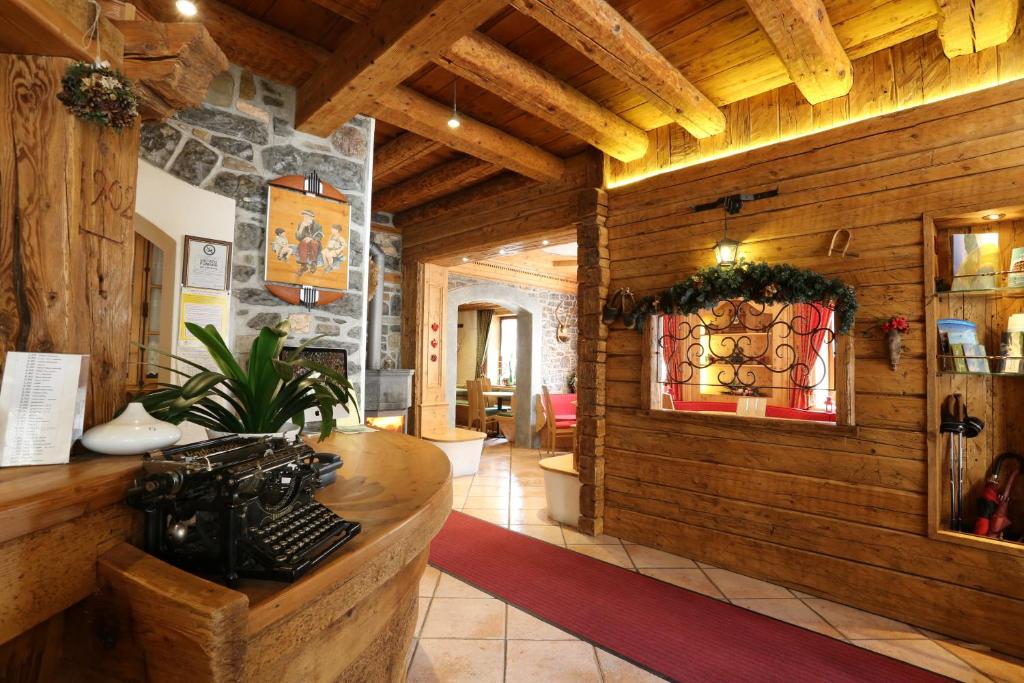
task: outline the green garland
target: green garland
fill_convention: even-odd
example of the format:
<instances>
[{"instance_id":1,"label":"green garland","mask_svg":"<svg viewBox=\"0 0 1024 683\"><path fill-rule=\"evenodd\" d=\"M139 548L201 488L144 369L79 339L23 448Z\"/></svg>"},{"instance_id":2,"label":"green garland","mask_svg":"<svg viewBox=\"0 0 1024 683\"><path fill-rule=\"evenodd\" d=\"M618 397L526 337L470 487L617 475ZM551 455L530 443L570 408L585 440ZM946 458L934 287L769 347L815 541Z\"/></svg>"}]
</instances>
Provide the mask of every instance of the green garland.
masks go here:
<instances>
[{"instance_id":1,"label":"green garland","mask_svg":"<svg viewBox=\"0 0 1024 683\"><path fill-rule=\"evenodd\" d=\"M131 127L138 116L138 97L130 80L118 72L103 64L91 64L84 62L75 62L69 66L62 80L62 91L56 96L76 117L120 131Z\"/></svg>"},{"instance_id":2,"label":"green garland","mask_svg":"<svg viewBox=\"0 0 1024 683\"><path fill-rule=\"evenodd\" d=\"M832 307L835 313L836 331L845 335L852 330L858 305L853 289L836 278L829 279L813 271L803 270L787 264L770 265L766 263L742 262L734 266L711 266L700 270L685 281L677 283L657 296L644 297L637 302L632 326L642 331L644 321L653 314L694 314L703 309L711 308L720 301L741 298L760 304L820 303Z\"/></svg>"}]
</instances>

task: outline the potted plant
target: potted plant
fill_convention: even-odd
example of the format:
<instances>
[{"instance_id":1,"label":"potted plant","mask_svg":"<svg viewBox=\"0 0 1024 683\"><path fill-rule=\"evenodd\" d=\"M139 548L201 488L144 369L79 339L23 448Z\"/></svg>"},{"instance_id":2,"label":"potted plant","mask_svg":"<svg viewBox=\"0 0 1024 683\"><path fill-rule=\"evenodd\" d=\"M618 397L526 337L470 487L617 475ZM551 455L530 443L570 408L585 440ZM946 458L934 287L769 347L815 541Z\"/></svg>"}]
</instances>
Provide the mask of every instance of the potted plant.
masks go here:
<instances>
[{"instance_id":1,"label":"potted plant","mask_svg":"<svg viewBox=\"0 0 1024 683\"><path fill-rule=\"evenodd\" d=\"M214 326L203 327L186 322L187 329L205 346L217 367L213 370L181 357L150 348L196 369L192 375L169 368L165 368L186 378L182 384L163 383L160 389L139 399L153 417L175 424L188 421L214 432L248 434L278 434L290 423L303 427L305 409L318 408L322 417L320 441L330 435L336 425L335 406L355 406L353 387L343 375L324 365L299 356L303 348L318 340L319 336L308 340L281 360L281 351L289 332L289 322L284 321L274 327L264 327L253 341L245 369L232 353Z\"/></svg>"}]
</instances>

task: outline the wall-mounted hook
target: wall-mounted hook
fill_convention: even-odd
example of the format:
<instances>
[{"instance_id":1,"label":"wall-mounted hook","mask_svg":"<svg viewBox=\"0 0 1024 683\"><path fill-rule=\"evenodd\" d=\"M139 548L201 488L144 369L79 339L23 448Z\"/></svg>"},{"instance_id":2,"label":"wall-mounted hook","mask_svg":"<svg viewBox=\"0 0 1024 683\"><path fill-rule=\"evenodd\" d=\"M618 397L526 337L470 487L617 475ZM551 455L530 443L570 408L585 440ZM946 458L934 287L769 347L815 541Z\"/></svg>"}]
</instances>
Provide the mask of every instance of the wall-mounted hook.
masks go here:
<instances>
[{"instance_id":1,"label":"wall-mounted hook","mask_svg":"<svg viewBox=\"0 0 1024 683\"><path fill-rule=\"evenodd\" d=\"M842 228L836 230L833 235L830 244L827 254L830 257L835 255L841 258L858 258L859 254L855 252L848 252L849 248L852 242L852 235L849 229ZM837 247L837 240L841 237L839 236L845 233L846 239L840 251Z\"/></svg>"}]
</instances>

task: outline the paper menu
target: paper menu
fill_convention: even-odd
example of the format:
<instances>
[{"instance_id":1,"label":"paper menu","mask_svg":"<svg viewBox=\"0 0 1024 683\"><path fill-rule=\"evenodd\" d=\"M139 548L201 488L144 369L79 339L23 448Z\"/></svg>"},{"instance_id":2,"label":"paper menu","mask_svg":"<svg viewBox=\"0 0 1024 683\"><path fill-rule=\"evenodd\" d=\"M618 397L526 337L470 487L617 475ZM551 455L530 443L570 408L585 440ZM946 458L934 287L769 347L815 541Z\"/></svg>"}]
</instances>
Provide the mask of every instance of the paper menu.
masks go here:
<instances>
[{"instance_id":1,"label":"paper menu","mask_svg":"<svg viewBox=\"0 0 1024 683\"><path fill-rule=\"evenodd\" d=\"M64 354L9 352L6 357L0 393L0 466L61 464L69 461L71 444L81 433L84 422L85 390L88 374L88 356Z\"/></svg>"}]
</instances>

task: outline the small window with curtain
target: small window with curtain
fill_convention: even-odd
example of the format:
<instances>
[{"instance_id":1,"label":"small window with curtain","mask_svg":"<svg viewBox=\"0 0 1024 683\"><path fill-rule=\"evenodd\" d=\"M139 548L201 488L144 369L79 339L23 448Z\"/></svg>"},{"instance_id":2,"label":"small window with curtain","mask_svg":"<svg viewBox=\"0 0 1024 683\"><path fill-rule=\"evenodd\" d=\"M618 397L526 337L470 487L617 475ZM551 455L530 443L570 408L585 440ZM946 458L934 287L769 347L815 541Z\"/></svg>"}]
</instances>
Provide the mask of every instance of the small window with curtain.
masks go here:
<instances>
[{"instance_id":1,"label":"small window with curtain","mask_svg":"<svg viewBox=\"0 0 1024 683\"><path fill-rule=\"evenodd\" d=\"M652 337L651 408L685 413L720 414L833 424L853 424L853 408L847 390L852 354L847 347L849 336L837 336L834 310L828 305L812 303L766 304L740 299L727 299L694 314L656 315L649 322Z\"/></svg>"}]
</instances>

